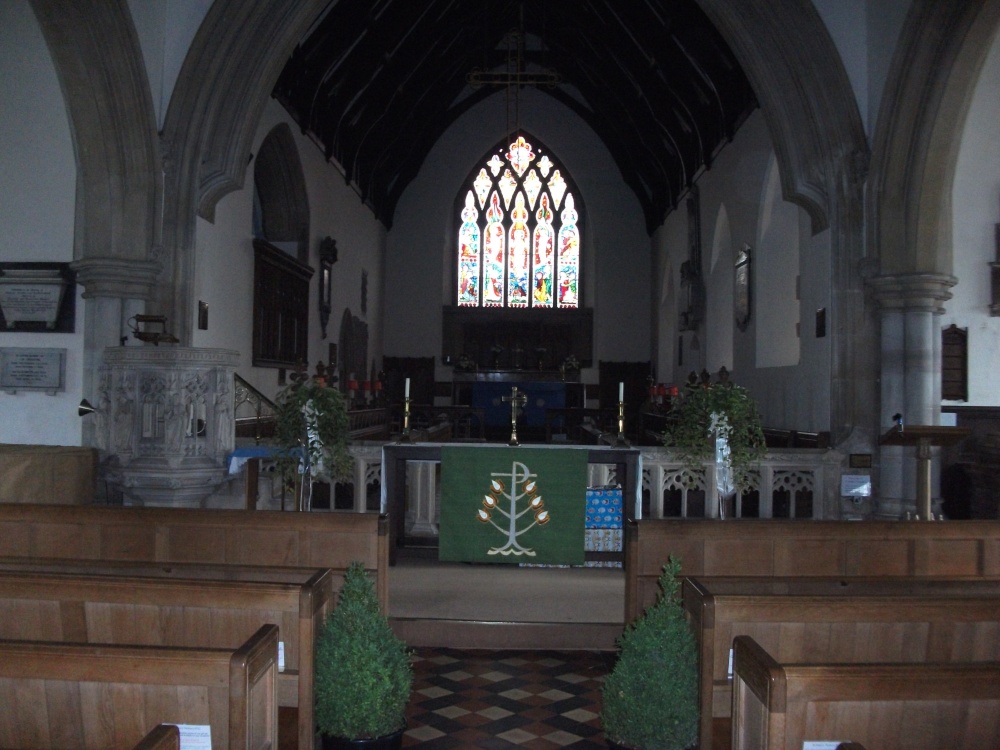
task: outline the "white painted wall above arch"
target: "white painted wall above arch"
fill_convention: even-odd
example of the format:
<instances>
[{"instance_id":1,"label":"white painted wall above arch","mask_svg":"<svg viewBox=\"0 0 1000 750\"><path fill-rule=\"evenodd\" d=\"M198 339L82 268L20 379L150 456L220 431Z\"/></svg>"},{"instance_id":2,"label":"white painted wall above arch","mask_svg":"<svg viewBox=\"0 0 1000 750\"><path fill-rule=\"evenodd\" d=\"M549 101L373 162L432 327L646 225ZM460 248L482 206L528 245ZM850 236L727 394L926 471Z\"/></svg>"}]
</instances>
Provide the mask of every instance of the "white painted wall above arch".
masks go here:
<instances>
[{"instance_id":1,"label":"white painted wall above arch","mask_svg":"<svg viewBox=\"0 0 1000 750\"><path fill-rule=\"evenodd\" d=\"M707 290L705 358L706 368L711 372L716 372L724 365L728 370L733 371L733 343L735 324L733 309L735 251L726 204L722 203L719 207L712 225L712 236L704 238L711 243L710 261L707 282Z\"/></svg>"},{"instance_id":2,"label":"white painted wall above arch","mask_svg":"<svg viewBox=\"0 0 1000 750\"><path fill-rule=\"evenodd\" d=\"M752 314L756 319L756 364L757 368L793 366L799 364L800 348L798 325L800 318L798 294L799 258L799 233L798 208L782 199L778 160L772 155L767 171L760 202L757 241L753 251L753 281Z\"/></svg>"}]
</instances>

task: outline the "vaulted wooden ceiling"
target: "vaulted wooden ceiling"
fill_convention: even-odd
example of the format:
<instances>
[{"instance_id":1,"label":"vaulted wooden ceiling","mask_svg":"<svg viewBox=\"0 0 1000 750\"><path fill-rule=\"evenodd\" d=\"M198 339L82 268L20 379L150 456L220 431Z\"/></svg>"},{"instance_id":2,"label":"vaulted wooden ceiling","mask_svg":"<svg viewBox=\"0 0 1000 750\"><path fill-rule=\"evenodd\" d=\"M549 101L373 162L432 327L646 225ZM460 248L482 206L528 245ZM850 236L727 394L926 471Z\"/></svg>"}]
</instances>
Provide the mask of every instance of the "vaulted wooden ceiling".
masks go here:
<instances>
[{"instance_id":1,"label":"vaulted wooden ceiling","mask_svg":"<svg viewBox=\"0 0 1000 750\"><path fill-rule=\"evenodd\" d=\"M310 132L323 146L328 158L336 158L381 221L390 226L399 198L418 172L429 149L457 118L498 89L493 85L471 86L466 77L472 70L508 71L508 32L523 29L523 66L528 73L554 72L560 83L537 87L578 114L602 140L643 208L648 231L659 225L695 177L756 106L756 97L733 53L693 0L451 0L337 0L326 9L286 64L274 92L304 132Z\"/></svg>"}]
</instances>

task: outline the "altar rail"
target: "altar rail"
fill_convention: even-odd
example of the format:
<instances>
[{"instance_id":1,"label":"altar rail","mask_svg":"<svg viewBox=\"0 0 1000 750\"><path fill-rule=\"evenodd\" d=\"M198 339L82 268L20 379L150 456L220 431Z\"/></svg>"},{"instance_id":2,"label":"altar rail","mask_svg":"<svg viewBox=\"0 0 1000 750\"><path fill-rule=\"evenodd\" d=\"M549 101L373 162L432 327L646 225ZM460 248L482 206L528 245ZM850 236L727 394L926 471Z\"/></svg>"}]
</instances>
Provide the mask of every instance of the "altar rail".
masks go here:
<instances>
[{"instance_id":1,"label":"altar rail","mask_svg":"<svg viewBox=\"0 0 1000 750\"><path fill-rule=\"evenodd\" d=\"M926 578L937 577L1000 578L1000 521L955 522L847 521L741 520L737 521L648 519L626 524L624 545L626 577L625 620L631 621L656 599L662 567L671 555L680 560L682 576L813 576Z\"/></svg>"},{"instance_id":2,"label":"altar rail","mask_svg":"<svg viewBox=\"0 0 1000 750\"><path fill-rule=\"evenodd\" d=\"M729 515L738 518L797 518L801 519L840 518L839 482L842 456L836 451L820 449L793 449L780 452L771 452L761 463L754 489L746 493L737 493ZM673 451L664 448L642 447L641 451L643 518L719 518L719 506L714 463L705 462L701 471L693 471L685 466ZM368 486L380 486L382 481L382 445L375 443L352 443L349 447L356 468L350 483L354 485L355 511L366 511L365 500ZM592 464L588 481L591 486L605 486L619 481L614 464Z\"/></svg>"},{"instance_id":3,"label":"altar rail","mask_svg":"<svg viewBox=\"0 0 1000 750\"><path fill-rule=\"evenodd\" d=\"M745 493L738 492L730 502L726 517L747 518L841 518L839 482L842 455L835 451L822 449L791 449L782 451L770 451L754 473L754 486ZM672 449L642 447L643 518L718 518L720 514L715 462L704 462L700 471L687 468Z\"/></svg>"}]
</instances>

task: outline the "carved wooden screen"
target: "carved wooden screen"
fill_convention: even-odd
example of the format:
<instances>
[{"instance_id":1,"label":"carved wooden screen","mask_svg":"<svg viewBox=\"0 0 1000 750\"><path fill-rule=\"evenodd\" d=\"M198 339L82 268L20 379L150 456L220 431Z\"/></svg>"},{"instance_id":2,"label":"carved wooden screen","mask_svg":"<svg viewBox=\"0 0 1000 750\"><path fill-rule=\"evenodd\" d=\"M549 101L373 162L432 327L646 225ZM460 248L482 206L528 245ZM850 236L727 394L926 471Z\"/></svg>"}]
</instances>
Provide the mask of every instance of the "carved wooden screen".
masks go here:
<instances>
[{"instance_id":1,"label":"carved wooden screen","mask_svg":"<svg viewBox=\"0 0 1000 750\"><path fill-rule=\"evenodd\" d=\"M262 240L255 240L253 355L253 366L272 367L294 367L308 362L308 318L309 282L315 270Z\"/></svg>"}]
</instances>

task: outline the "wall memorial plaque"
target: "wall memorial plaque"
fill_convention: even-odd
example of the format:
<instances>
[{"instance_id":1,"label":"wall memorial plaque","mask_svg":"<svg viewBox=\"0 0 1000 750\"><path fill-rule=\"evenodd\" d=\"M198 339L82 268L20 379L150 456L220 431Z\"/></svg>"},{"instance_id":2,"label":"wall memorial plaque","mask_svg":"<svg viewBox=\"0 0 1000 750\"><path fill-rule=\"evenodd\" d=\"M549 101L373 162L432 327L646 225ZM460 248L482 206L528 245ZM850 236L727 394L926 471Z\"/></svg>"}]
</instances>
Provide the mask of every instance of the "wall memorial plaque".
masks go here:
<instances>
[{"instance_id":1,"label":"wall memorial plaque","mask_svg":"<svg viewBox=\"0 0 1000 750\"><path fill-rule=\"evenodd\" d=\"M56 348L35 349L29 348L0 348L0 390L11 392L22 390L42 391L53 393L65 390L65 366L66 348Z\"/></svg>"},{"instance_id":2,"label":"wall memorial plaque","mask_svg":"<svg viewBox=\"0 0 1000 750\"><path fill-rule=\"evenodd\" d=\"M13 262L0 264L0 330L6 332L71 333L75 331L75 287L74 274L67 263L40 263Z\"/></svg>"}]
</instances>

